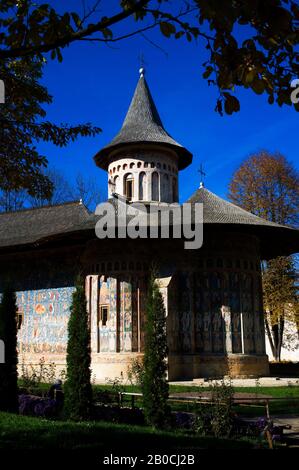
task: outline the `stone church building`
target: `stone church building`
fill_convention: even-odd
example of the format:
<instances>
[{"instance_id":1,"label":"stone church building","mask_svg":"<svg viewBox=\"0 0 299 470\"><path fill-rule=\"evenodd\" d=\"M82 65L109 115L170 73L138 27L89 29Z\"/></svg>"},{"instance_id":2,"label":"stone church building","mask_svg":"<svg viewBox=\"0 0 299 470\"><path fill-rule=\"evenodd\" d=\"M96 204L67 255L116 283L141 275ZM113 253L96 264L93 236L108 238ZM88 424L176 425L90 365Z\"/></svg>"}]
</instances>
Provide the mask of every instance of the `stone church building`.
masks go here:
<instances>
[{"instance_id":1,"label":"stone church building","mask_svg":"<svg viewBox=\"0 0 299 470\"><path fill-rule=\"evenodd\" d=\"M90 340L92 355L92 372L98 381L116 377L125 376L133 358L142 356L144 345L145 306L149 268L153 260L159 264L159 285L164 298L167 317L168 357L168 375L170 380L204 377L268 375L268 358L266 354L262 301L260 260L299 251L298 231L262 219L220 198L201 185L187 202L203 202L203 246L197 250L184 249L183 239L98 239L95 234L96 215L92 213L80 202L76 202L0 214L0 281L13 280L18 302L18 337L19 361L36 365L42 357L48 362L54 361L58 367L65 368L68 322L75 279L79 273L85 278L90 327ZM108 173L108 196L110 200L120 195L126 198L127 203L141 201L147 205L177 202L179 193L179 172L192 163L192 154L168 134L162 123L142 71L122 128L112 141L94 156L96 166Z\"/></svg>"}]
</instances>

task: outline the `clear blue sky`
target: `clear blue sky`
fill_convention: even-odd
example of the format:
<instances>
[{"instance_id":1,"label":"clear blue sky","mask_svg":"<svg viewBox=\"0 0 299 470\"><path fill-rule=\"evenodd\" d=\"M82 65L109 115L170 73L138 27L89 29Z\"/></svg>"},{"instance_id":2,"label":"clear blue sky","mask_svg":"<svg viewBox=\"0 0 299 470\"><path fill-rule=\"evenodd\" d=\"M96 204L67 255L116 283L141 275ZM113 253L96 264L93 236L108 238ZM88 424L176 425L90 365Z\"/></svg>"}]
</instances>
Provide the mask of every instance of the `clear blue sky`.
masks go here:
<instances>
[{"instance_id":1,"label":"clear blue sky","mask_svg":"<svg viewBox=\"0 0 299 470\"><path fill-rule=\"evenodd\" d=\"M194 154L192 165L180 173L180 198L182 202L199 187L198 165L203 162L207 175L204 185L220 196L226 197L229 181L234 171L249 154L261 149L279 151L299 167L298 137L299 114L289 107L269 106L264 96L258 96L247 90L236 90L236 95L241 101L241 111L233 116L219 116L214 110L217 97L217 89L208 86L202 75L202 64L206 54L204 45L163 38L158 31L147 32L147 37L162 48L163 52L139 36L109 46L95 43L76 43L63 50L64 59L62 63L50 60L46 66L43 81L54 98L53 104L47 108L47 119L58 123L65 122L72 124L90 122L102 128L103 132L95 138L82 138L62 149L45 143L39 145L40 151L47 156L51 165L63 172L68 179L73 180L78 172L98 178L105 197L107 181L105 172L96 167L92 156L112 139L119 129L126 113L138 79L139 54L144 53L147 80L165 127L173 137ZM130 19L116 29L121 33L127 32L134 25ZM102 6L109 4L108 12L115 11L116 0L103 0ZM63 2L63 8L72 10L77 1Z\"/></svg>"}]
</instances>

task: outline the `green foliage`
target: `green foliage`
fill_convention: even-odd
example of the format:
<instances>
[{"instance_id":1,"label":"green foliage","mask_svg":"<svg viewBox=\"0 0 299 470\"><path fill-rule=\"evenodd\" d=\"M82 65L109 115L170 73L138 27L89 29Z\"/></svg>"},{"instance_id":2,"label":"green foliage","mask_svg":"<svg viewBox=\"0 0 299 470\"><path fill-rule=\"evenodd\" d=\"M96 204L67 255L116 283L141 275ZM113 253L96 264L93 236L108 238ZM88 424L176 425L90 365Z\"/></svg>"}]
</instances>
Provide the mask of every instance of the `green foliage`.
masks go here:
<instances>
[{"instance_id":1,"label":"green foliage","mask_svg":"<svg viewBox=\"0 0 299 470\"><path fill-rule=\"evenodd\" d=\"M226 383L224 379L220 383L218 382L213 383L208 389L211 395L211 403L210 405L199 403L196 406L196 412L195 431L201 435L212 435L218 438L221 437L229 437L232 429L233 405L233 401L234 389L230 381Z\"/></svg>"},{"instance_id":2,"label":"green foliage","mask_svg":"<svg viewBox=\"0 0 299 470\"><path fill-rule=\"evenodd\" d=\"M24 359L22 360L21 367L21 373L19 378L22 388L26 388L26 393L35 394L39 395L40 394L45 395L48 391L47 387L43 388L43 385L47 384L53 384L57 377L57 368L55 362L46 363L44 357L40 358L38 366L31 364L25 364ZM65 379L65 371L64 369L59 372L59 377L63 382Z\"/></svg>"},{"instance_id":3,"label":"green foliage","mask_svg":"<svg viewBox=\"0 0 299 470\"><path fill-rule=\"evenodd\" d=\"M143 358L133 358L131 362L127 372L128 380L129 381L131 385L136 385L141 387L143 382L144 367L144 363Z\"/></svg>"},{"instance_id":4,"label":"green foliage","mask_svg":"<svg viewBox=\"0 0 299 470\"><path fill-rule=\"evenodd\" d=\"M48 51L52 60L63 61L63 49L75 41L89 41L106 44L139 34L156 27L164 38L177 40L200 41L206 46L206 56L201 60L204 68L203 77L212 85L216 86L219 92L215 109L221 114L231 114L240 110L239 100L235 95L237 87L249 89L256 94L267 94L269 104L292 105L290 97L292 90L290 86L291 81L299 76L299 32L298 28L299 6L295 0L244 0L240 1L222 0L195 0L192 4L183 0L172 2L165 0L119 0L119 10L111 16L98 9L99 0L95 0L88 9L58 13L49 3L36 4L28 0L23 0L16 3L9 0L3 0L0 6L1 17L0 22L0 60L35 57L41 60ZM132 26L120 36L115 30L120 22L124 22L130 15L136 21L136 27ZM299 111L299 103L293 106Z\"/></svg>"},{"instance_id":5,"label":"green foliage","mask_svg":"<svg viewBox=\"0 0 299 470\"><path fill-rule=\"evenodd\" d=\"M152 274L149 283L146 311L145 338L144 363L144 372L142 375L142 386L144 410L146 421L155 428L162 428L168 425L170 413L170 409L167 403L169 388L166 376L167 368L166 360L168 351L167 347L165 310L162 296L153 275Z\"/></svg>"},{"instance_id":6,"label":"green foliage","mask_svg":"<svg viewBox=\"0 0 299 470\"><path fill-rule=\"evenodd\" d=\"M279 257L269 260L264 266L262 278L263 284L264 309L265 313L265 325L271 348L275 360L280 360L281 350L283 339L287 342L288 338L283 336L284 332L284 322L287 320L294 323L295 326L299 325L298 302L298 295L296 281L296 273L293 256L287 257Z\"/></svg>"},{"instance_id":7,"label":"green foliage","mask_svg":"<svg viewBox=\"0 0 299 470\"><path fill-rule=\"evenodd\" d=\"M40 141L51 142L58 147L66 146L70 141L74 141L79 136L93 136L101 130L88 124L73 126L63 124L59 126L43 120L47 114L42 106L51 104L52 98L45 87L38 82L42 77L44 62L39 59L24 58L14 60L9 59L0 62L0 78L5 82L5 103L0 105L0 189L7 191L17 191L24 188L30 196L37 195L42 198L49 199L52 193L53 185L50 179L45 175L44 170L47 165L47 160L45 156L40 154L36 147L36 142Z\"/></svg>"},{"instance_id":8,"label":"green foliage","mask_svg":"<svg viewBox=\"0 0 299 470\"><path fill-rule=\"evenodd\" d=\"M185 433L180 433L168 431L157 431L145 426L118 424L107 422L70 422L41 419L5 413L0 413L0 423L1 427L0 440L0 449L5 451L46 449L48 456L57 453L57 449L74 450L73 455L75 459L79 449L87 452L94 451L99 457L112 453L116 455L137 455L143 452L147 454L149 449L153 452L162 455L166 448L168 452L177 453L181 449L185 451L190 449L190 454L194 454L194 450L222 448L232 449L251 448L257 443L252 439L233 440L217 439L209 437L203 438Z\"/></svg>"},{"instance_id":9,"label":"green foliage","mask_svg":"<svg viewBox=\"0 0 299 470\"><path fill-rule=\"evenodd\" d=\"M16 297L14 292L8 287L6 287L2 295L0 307L0 339L4 342L5 348L5 364L0 363L0 409L3 411L17 411L18 409L17 367L17 322L16 318L17 314Z\"/></svg>"},{"instance_id":10,"label":"green foliage","mask_svg":"<svg viewBox=\"0 0 299 470\"><path fill-rule=\"evenodd\" d=\"M65 388L65 404L64 409L66 416L70 419L77 421L87 419L90 415L92 400L91 373L90 366L91 361L90 342L90 333L88 321L88 315L86 307L86 300L85 291L81 281L78 281L73 297L71 309L71 314L68 325L67 365L66 381Z\"/></svg>"}]
</instances>

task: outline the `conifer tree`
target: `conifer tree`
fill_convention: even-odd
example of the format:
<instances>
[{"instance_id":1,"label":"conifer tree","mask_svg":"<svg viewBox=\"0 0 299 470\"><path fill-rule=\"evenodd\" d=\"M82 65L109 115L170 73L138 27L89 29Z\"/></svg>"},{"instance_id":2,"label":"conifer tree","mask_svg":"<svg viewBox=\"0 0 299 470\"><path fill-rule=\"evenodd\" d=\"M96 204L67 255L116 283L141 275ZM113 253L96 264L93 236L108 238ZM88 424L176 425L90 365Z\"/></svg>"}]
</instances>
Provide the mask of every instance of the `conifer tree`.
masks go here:
<instances>
[{"instance_id":1,"label":"conifer tree","mask_svg":"<svg viewBox=\"0 0 299 470\"><path fill-rule=\"evenodd\" d=\"M90 365L91 361L90 344L90 331L88 321L88 317L85 292L82 281L78 280L73 296L71 308L71 314L68 325L67 365L67 378L65 386L65 394L64 411L67 418L77 421L87 419L90 417L92 400L91 375Z\"/></svg>"},{"instance_id":2,"label":"conifer tree","mask_svg":"<svg viewBox=\"0 0 299 470\"><path fill-rule=\"evenodd\" d=\"M17 322L16 317L17 313L16 298L15 293L8 287L6 287L3 293L0 305L0 338L3 342L4 348L4 363L0 363L0 409L3 411L17 412L18 408L17 368Z\"/></svg>"},{"instance_id":3,"label":"conifer tree","mask_svg":"<svg viewBox=\"0 0 299 470\"><path fill-rule=\"evenodd\" d=\"M166 317L163 299L153 274L152 273L149 284L146 312L145 340L144 363L144 369L142 381L143 401L145 417L148 424L156 428L165 428L169 424L170 414L170 409L167 403L169 388L166 375L167 369L167 365L166 361L168 353L166 331Z\"/></svg>"}]
</instances>

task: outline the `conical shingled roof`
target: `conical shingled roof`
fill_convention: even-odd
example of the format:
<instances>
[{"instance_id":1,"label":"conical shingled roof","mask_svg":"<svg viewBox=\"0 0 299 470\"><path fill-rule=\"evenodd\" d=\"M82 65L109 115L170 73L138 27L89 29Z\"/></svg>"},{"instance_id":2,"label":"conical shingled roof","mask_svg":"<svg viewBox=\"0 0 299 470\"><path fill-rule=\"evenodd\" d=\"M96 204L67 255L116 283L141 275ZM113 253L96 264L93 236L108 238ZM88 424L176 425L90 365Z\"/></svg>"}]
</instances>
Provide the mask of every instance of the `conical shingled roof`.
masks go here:
<instances>
[{"instance_id":1,"label":"conical shingled roof","mask_svg":"<svg viewBox=\"0 0 299 470\"><path fill-rule=\"evenodd\" d=\"M109 155L112 151L124 146L135 144L147 144L163 146L170 148L176 152L178 156L178 163L179 169L183 169L191 163L192 159L192 154L169 135L163 125L155 104L146 81L142 72L140 77L133 97L129 108L122 126L119 132L109 144L96 154L95 158L96 164L102 168L107 169L109 162Z\"/></svg>"},{"instance_id":2,"label":"conical shingled roof","mask_svg":"<svg viewBox=\"0 0 299 470\"><path fill-rule=\"evenodd\" d=\"M202 186L186 201L189 203L203 203L203 217L204 227L214 227L218 230L225 227L233 231L252 233L260 239L261 252L262 259L267 259L278 256L290 255L299 251L299 230L272 222L257 216L221 198Z\"/></svg>"}]
</instances>

